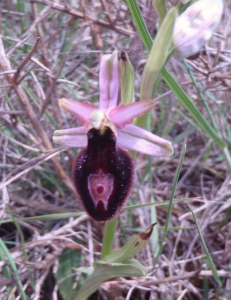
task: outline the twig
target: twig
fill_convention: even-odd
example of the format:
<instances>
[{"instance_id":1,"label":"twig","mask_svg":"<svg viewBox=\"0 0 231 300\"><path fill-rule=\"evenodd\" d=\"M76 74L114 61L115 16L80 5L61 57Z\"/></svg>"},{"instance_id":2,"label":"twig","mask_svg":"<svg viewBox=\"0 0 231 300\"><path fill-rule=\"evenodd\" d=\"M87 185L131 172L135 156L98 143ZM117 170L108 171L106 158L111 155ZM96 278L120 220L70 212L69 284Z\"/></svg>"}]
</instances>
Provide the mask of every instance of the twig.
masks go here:
<instances>
[{"instance_id":1,"label":"twig","mask_svg":"<svg viewBox=\"0 0 231 300\"><path fill-rule=\"evenodd\" d=\"M31 25L28 29L23 35L22 38L25 38L23 37L29 34L33 34L32 33L36 27L49 13L50 16L50 7L45 7L39 14Z\"/></svg>"},{"instance_id":2,"label":"twig","mask_svg":"<svg viewBox=\"0 0 231 300\"><path fill-rule=\"evenodd\" d=\"M179 275L171 276L161 279L152 279L152 277L147 276L147 277L139 279L140 280L126 280L126 283L133 286L133 285L138 283L139 286L148 287L152 286L152 285L156 286L157 285L166 283L175 282L179 280L183 280L189 278L196 277L194 278L203 277L209 277L213 276L212 271L208 270L197 270L199 271L185 272ZM121 281L115 280L113 281L109 281L102 284L101 287L104 288L109 285L116 285L121 284ZM219 270L217 271L220 277L222 277L231 278L231 273L223 270Z\"/></svg>"},{"instance_id":3,"label":"twig","mask_svg":"<svg viewBox=\"0 0 231 300\"><path fill-rule=\"evenodd\" d=\"M100 0L100 2L104 11L104 13L110 24L113 25L113 20L110 15L110 13L109 13L106 5L104 1L105 0Z\"/></svg>"},{"instance_id":4,"label":"twig","mask_svg":"<svg viewBox=\"0 0 231 300\"><path fill-rule=\"evenodd\" d=\"M33 58L35 57L31 58L31 62L32 61L40 67L44 69L46 71L50 73L51 73L50 69L49 69L45 66L39 61L35 58ZM40 46L41 48L41 45Z\"/></svg>"},{"instance_id":5,"label":"twig","mask_svg":"<svg viewBox=\"0 0 231 300\"><path fill-rule=\"evenodd\" d=\"M55 31L51 36L49 36L41 43L40 48L43 48L45 44L49 43L53 39L61 32L66 28L71 25L76 18L75 17L71 17L67 22L62 25L62 27L56 30Z\"/></svg>"},{"instance_id":6,"label":"twig","mask_svg":"<svg viewBox=\"0 0 231 300\"><path fill-rule=\"evenodd\" d=\"M87 15L75 9L71 8L70 9L63 5L46 0L33 0L30 2L41 3L47 5L51 8L57 10L71 15L76 17L77 18L81 19L85 19L86 17L95 24L96 24L109 29L113 29L115 31L119 33L127 36L131 36L132 32L123 28L117 26L113 26L110 24L104 21L100 20L89 14L87 14Z\"/></svg>"},{"instance_id":7,"label":"twig","mask_svg":"<svg viewBox=\"0 0 231 300\"><path fill-rule=\"evenodd\" d=\"M25 78L29 75L27 74L31 74L30 73L34 67L33 65L30 69L29 67L29 70L22 75L24 76L21 76L17 82L19 85L24 79Z\"/></svg>"},{"instance_id":8,"label":"twig","mask_svg":"<svg viewBox=\"0 0 231 300\"><path fill-rule=\"evenodd\" d=\"M0 110L0 116L1 114L16 115L25 115L25 112L21 111L14 111L4 110Z\"/></svg>"},{"instance_id":9,"label":"twig","mask_svg":"<svg viewBox=\"0 0 231 300\"><path fill-rule=\"evenodd\" d=\"M12 177L8 180L3 182L0 186L0 190L22 176L22 175L27 173L35 167L33 166L43 163L45 161L46 161L57 155L57 153L59 153L65 149L54 149L54 150L50 152L52 153L48 153L44 155L40 155L39 157L34 159L34 163L31 165L26 169L20 172L16 175ZM31 161L27 163L31 164Z\"/></svg>"},{"instance_id":10,"label":"twig","mask_svg":"<svg viewBox=\"0 0 231 300\"><path fill-rule=\"evenodd\" d=\"M65 54L57 73L54 78L51 85L49 85L49 90L48 90L46 98L43 103L39 114L39 117L40 119L43 114L48 104L49 104L50 98L52 94L53 90L58 78L59 77L62 70L65 64L65 59L66 61L67 54Z\"/></svg>"},{"instance_id":11,"label":"twig","mask_svg":"<svg viewBox=\"0 0 231 300\"><path fill-rule=\"evenodd\" d=\"M17 40L16 39L17 43L6 53L6 55L8 58L12 55L14 51L22 45L25 44L26 41L30 38L31 38L31 33L30 35L26 35L23 39ZM14 41L16 40L14 39L13 39Z\"/></svg>"},{"instance_id":12,"label":"twig","mask_svg":"<svg viewBox=\"0 0 231 300\"><path fill-rule=\"evenodd\" d=\"M18 85L20 83L17 80L18 77L20 73L25 66L30 60L32 56L36 50L40 41L40 37L38 37L33 47L30 52L29 52L25 58L18 67L16 73L14 75L12 80L14 84Z\"/></svg>"},{"instance_id":13,"label":"twig","mask_svg":"<svg viewBox=\"0 0 231 300\"><path fill-rule=\"evenodd\" d=\"M22 106L22 107L31 123L33 128L41 140L42 143L39 143L39 147L42 152L53 149L51 142L48 136L43 127L39 121L35 113L28 97L21 85L17 85L13 80L12 74L6 74L6 78L10 84L11 82L13 88L17 94ZM56 171L59 176L72 193L77 196L77 194L70 178L66 173L56 157L52 157L52 161L54 165ZM1 36L0 37L0 66L3 71L7 71L12 70L9 59L5 56L5 51Z\"/></svg>"}]
</instances>

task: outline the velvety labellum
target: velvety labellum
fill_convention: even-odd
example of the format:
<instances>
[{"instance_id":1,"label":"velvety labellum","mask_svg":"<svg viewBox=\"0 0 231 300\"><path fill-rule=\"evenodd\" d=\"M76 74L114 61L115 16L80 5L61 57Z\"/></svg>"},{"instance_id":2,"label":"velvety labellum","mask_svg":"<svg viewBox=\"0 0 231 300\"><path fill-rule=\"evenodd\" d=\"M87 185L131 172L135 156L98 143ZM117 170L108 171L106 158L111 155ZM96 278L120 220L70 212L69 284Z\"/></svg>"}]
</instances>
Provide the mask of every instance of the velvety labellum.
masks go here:
<instances>
[{"instance_id":1,"label":"velvety labellum","mask_svg":"<svg viewBox=\"0 0 231 300\"><path fill-rule=\"evenodd\" d=\"M115 218L120 211L130 193L133 182L133 176L134 170L133 161L128 152L116 146L116 139L112 130L107 126L103 132L94 128L88 131L88 146L82 150L77 157L73 167L72 176L76 190L85 209L91 218L98 221L105 221Z\"/></svg>"}]
</instances>

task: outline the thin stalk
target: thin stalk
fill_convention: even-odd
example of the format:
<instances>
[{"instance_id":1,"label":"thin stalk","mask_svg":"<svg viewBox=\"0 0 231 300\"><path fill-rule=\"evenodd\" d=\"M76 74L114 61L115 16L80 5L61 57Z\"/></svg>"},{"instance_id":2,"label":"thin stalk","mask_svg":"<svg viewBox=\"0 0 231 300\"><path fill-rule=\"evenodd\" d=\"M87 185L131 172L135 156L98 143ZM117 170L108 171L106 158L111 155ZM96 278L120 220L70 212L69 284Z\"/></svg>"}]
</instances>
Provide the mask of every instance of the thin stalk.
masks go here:
<instances>
[{"instance_id":1,"label":"thin stalk","mask_svg":"<svg viewBox=\"0 0 231 300\"><path fill-rule=\"evenodd\" d=\"M156 256L159 250L160 245L159 244L158 225L158 223L153 229L153 233L150 239L152 247L152 250L155 256ZM155 201L153 189L153 183L152 164L152 157L150 156L147 157L148 161L149 177L150 190L151 192L151 198L150 196L151 203L155 203ZM155 205L151 206L151 223L153 224L158 222L157 217L157 213ZM148 130L151 131L151 121L149 116L148 121Z\"/></svg>"},{"instance_id":2,"label":"thin stalk","mask_svg":"<svg viewBox=\"0 0 231 300\"><path fill-rule=\"evenodd\" d=\"M159 257L162 252L166 242L167 235L169 230L169 226L172 209L173 201L175 192L179 177L183 162L186 150L186 145L184 145L184 147L182 151L179 163L177 168L175 177L171 194L166 218L166 222L164 230L163 238L157 255L155 259L153 269L154 269Z\"/></svg>"},{"instance_id":3,"label":"thin stalk","mask_svg":"<svg viewBox=\"0 0 231 300\"><path fill-rule=\"evenodd\" d=\"M102 258L111 253L113 245L115 232L116 228L117 221L117 217L116 219L112 221L108 221L105 223L103 239L103 243L101 251L101 260L102 260L104 259Z\"/></svg>"}]
</instances>

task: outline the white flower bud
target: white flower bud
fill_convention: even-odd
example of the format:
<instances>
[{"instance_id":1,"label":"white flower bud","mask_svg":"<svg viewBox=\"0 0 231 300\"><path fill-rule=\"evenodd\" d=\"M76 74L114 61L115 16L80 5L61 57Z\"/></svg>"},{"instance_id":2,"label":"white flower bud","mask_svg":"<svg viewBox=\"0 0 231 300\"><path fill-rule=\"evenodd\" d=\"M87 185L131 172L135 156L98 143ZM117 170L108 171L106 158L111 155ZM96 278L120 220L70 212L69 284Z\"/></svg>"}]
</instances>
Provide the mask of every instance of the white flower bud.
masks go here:
<instances>
[{"instance_id":1,"label":"white flower bud","mask_svg":"<svg viewBox=\"0 0 231 300\"><path fill-rule=\"evenodd\" d=\"M216 29L220 21L222 15L223 9L223 0L200 0L187 8L176 20L175 24L173 37L174 51L174 57L180 60L184 59L191 55L195 54L211 37L213 33Z\"/></svg>"}]
</instances>

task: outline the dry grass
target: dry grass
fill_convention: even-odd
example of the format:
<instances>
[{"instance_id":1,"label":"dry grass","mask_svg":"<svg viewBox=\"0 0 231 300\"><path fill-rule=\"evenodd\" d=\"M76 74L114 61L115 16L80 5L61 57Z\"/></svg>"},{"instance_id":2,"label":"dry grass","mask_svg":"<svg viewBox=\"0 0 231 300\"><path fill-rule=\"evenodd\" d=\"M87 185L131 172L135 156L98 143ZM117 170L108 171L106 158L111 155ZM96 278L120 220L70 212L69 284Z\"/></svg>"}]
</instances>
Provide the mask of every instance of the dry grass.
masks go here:
<instances>
[{"instance_id":1,"label":"dry grass","mask_svg":"<svg viewBox=\"0 0 231 300\"><path fill-rule=\"evenodd\" d=\"M98 68L101 55L115 49L127 51L135 69L136 98L139 99L139 87L142 69L147 55L137 34L128 9L122 1L51 1L45 0L19 1L2 1L0 5L1 17L0 67L1 71L0 128L1 181L0 186L3 201L0 210L0 220L11 220L10 212L17 218L38 217L36 221L18 221L21 231L12 223L1 223L0 236L7 246L16 265L25 291L30 299L61 299L55 277L58 261L64 250L71 249L82 256L81 266L90 267L100 254L103 226L83 215L78 217L53 220L53 214L83 211L76 197L69 175L72 163L77 153L76 149L59 148L52 144L51 138L55 129L76 126L76 119L60 111L57 100L62 97L98 102ZM159 105L153 112L153 125L155 132L174 142L175 154L170 159L160 158L149 159L139 154L136 159L136 181L130 204L149 203L152 196L159 203L169 199L182 146L187 143L187 150L175 198L186 200L173 206L171 225L173 230L169 231L166 246L154 269L146 278L117 279L104 283L99 291L90 299L211 299L230 299L230 294L226 294L221 289L231 290L231 229L230 218L231 202L230 171L219 149L200 132L195 129L192 119L170 92L158 99ZM230 91L231 87L230 75L231 54L229 50L231 42L230 30L231 18L229 1L227 0L222 22L207 51L203 49L198 57L188 61L198 82L203 83L202 93L210 92L215 102L205 96L220 131L230 146L229 130L231 119ZM115 244L115 248L123 244L130 234L137 229L148 227L153 220L150 207L123 212L119 218ZM207 114L196 91L181 64L171 59L168 66L186 92L191 96L203 114ZM189 203L196 214L203 236L222 282L222 288L218 287L206 262L205 255L188 207ZM14 299L12 295L8 297L6 286L13 286L13 292L18 295L16 280L10 267L11 278L3 278L1 271L9 262L5 259L0 262L0 300ZM156 15L151 12L151 1L138 1L151 32L155 32ZM154 251L150 243L138 256L139 261L152 270ZM164 226L167 212L166 206L157 206L158 225ZM170 90L161 81L158 96ZM161 240L162 230L160 226L159 235ZM5 200L9 209L4 205ZM31 280L33 276L34 288ZM27 254L23 253L25 247Z\"/></svg>"}]
</instances>

